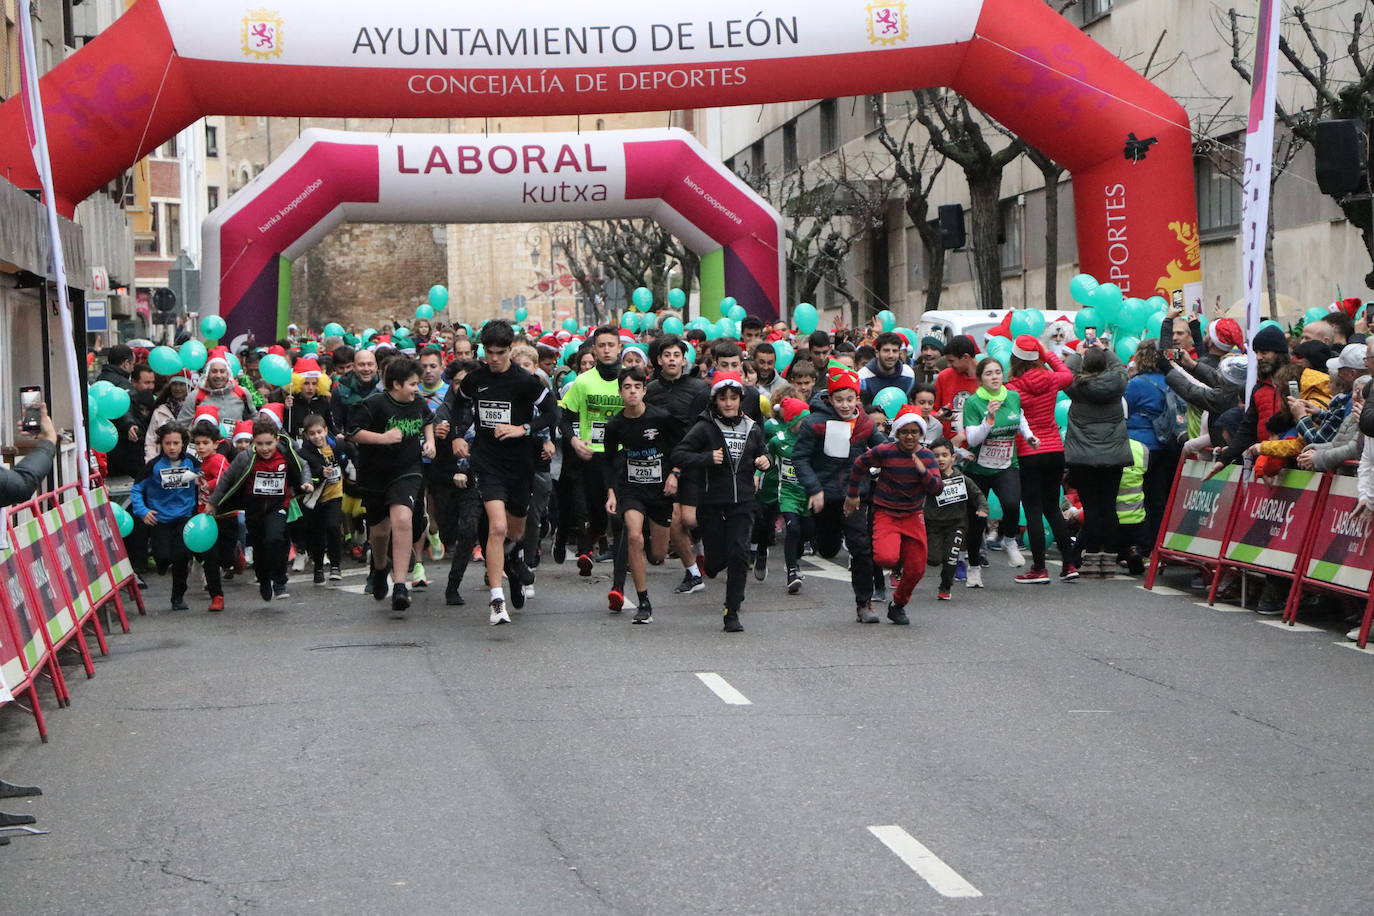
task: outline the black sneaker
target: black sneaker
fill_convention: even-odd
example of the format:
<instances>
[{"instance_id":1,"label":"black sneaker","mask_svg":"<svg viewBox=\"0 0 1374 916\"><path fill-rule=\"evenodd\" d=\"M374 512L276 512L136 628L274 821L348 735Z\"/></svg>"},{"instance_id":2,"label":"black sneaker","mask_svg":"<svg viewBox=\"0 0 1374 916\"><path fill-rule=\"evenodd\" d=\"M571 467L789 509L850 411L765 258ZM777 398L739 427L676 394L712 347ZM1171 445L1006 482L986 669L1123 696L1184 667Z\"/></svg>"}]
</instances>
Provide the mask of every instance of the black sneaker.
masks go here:
<instances>
[{"instance_id":1,"label":"black sneaker","mask_svg":"<svg viewBox=\"0 0 1374 916\"><path fill-rule=\"evenodd\" d=\"M270 581L264 581L260 583L260 594L263 600L269 602L273 599L274 591Z\"/></svg>"},{"instance_id":2,"label":"black sneaker","mask_svg":"<svg viewBox=\"0 0 1374 916\"><path fill-rule=\"evenodd\" d=\"M647 624L653 621L651 602L646 598L641 600L632 621L633 624Z\"/></svg>"},{"instance_id":3,"label":"black sneaker","mask_svg":"<svg viewBox=\"0 0 1374 916\"><path fill-rule=\"evenodd\" d=\"M389 589L389 573L385 570L380 570L373 568L369 575L369 590L376 601L382 601L387 597Z\"/></svg>"},{"instance_id":4,"label":"black sneaker","mask_svg":"<svg viewBox=\"0 0 1374 916\"><path fill-rule=\"evenodd\" d=\"M407 586L399 582L394 585L392 592L391 606L393 611L399 612L408 610L411 604L409 593Z\"/></svg>"},{"instance_id":5,"label":"black sneaker","mask_svg":"<svg viewBox=\"0 0 1374 916\"><path fill-rule=\"evenodd\" d=\"M466 602L459 591L455 590L450 590L445 592L445 604L448 606L464 606Z\"/></svg>"},{"instance_id":6,"label":"black sneaker","mask_svg":"<svg viewBox=\"0 0 1374 916\"><path fill-rule=\"evenodd\" d=\"M910 621L904 607L895 604L889 603L887 613L887 617L893 624L900 625L909 625Z\"/></svg>"},{"instance_id":7,"label":"black sneaker","mask_svg":"<svg viewBox=\"0 0 1374 916\"><path fill-rule=\"evenodd\" d=\"M513 586L517 588L521 586L533 584L536 576L524 562L521 549L517 547L510 552L506 554L505 561L507 574Z\"/></svg>"},{"instance_id":8,"label":"black sneaker","mask_svg":"<svg viewBox=\"0 0 1374 916\"><path fill-rule=\"evenodd\" d=\"M553 547L553 559L556 564L561 565L565 563L566 559L566 544L560 541L556 541Z\"/></svg>"},{"instance_id":9,"label":"black sneaker","mask_svg":"<svg viewBox=\"0 0 1374 916\"><path fill-rule=\"evenodd\" d=\"M873 611L870 602L862 602L856 604L856 621L865 624L874 624L879 623L879 619Z\"/></svg>"},{"instance_id":10,"label":"black sneaker","mask_svg":"<svg viewBox=\"0 0 1374 916\"><path fill-rule=\"evenodd\" d=\"M273 584L273 595L274 599L282 599L290 597L287 585L286 583Z\"/></svg>"},{"instance_id":11,"label":"black sneaker","mask_svg":"<svg viewBox=\"0 0 1374 916\"><path fill-rule=\"evenodd\" d=\"M753 571L755 580L761 582L766 581L768 568L768 557L766 549L760 549L757 553L753 565Z\"/></svg>"},{"instance_id":12,"label":"black sneaker","mask_svg":"<svg viewBox=\"0 0 1374 916\"><path fill-rule=\"evenodd\" d=\"M725 609L723 611L723 631L731 633L742 632L744 629L739 619L738 612Z\"/></svg>"},{"instance_id":13,"label":"black sneaker","mask_svg":"<svg viewBox=\"0 0 1374 916\"><path fill-rule=\"evenodd\" d=\"M175 611L181 611L188 610L189 606L184 599L184 596L174 596L171 600L171 609Z\"/></svg>"},{"instance_id":14,"label":"black sneaker","mask_svg":"<svg viewBox=\"0 0 1374 916\"><path fill-rule=\"evenodd\" d=\"M518 582L512 580L512 586L510 596L510 602L513 608L518 610L523 608L526 601L523 588Z\"/></svg>"},{"instance_id":15,"label":"black sneaker","mask_svg":"<svg viewBox=\"0 0 1374 916\"><path fill-rule=\"evenodd\" d=\"M674 594L688 594L701 591L705 588L703 579L700 575L695 576L688 572L684 576L683 580L674 589Z\"/></svg>"},{"instance_id":16,"label":"black sneaker","mask_svg":"<svg viewBox=\"0 0 1374 916\"><path fill-rule=\"evenodd\" d=\"M526 561L526 564L529 569L534 569L538 568L542 560L542 549L536 549L534 556L530 560Z\"/></svg>"},{"instance_id":17,"label":"black sneaker","mask_svg":"<svg viewBox=\"0 0 1374 916\"><path fill-rule=\"evenodd\" d=\"M788 594L793 595L799 594L802 588L803 579L797 568L787 569L787 584L786 589Z\"/></svg>"},{"instance_id":18,"label":"black sneaker","mask_svg":"<svg viewBox=\"0 0 1374 916\"><path fill-rule=\"evenodd\" d=\"M315 566L313 574L313 585L323 585L326 580L326 576L324 568L321 566Z\"/></svg>"},{"instance_id":19,"label":"black sneaker","mask_svg":"<svg viewBox=\"0 0 1374 916\"><path fill-rule=\"evenodd\" d=\"M329 568L328 577L329 581L342 581L343 577L339 566L335 565L331 565Z\"/></svg>"}]
</instances>

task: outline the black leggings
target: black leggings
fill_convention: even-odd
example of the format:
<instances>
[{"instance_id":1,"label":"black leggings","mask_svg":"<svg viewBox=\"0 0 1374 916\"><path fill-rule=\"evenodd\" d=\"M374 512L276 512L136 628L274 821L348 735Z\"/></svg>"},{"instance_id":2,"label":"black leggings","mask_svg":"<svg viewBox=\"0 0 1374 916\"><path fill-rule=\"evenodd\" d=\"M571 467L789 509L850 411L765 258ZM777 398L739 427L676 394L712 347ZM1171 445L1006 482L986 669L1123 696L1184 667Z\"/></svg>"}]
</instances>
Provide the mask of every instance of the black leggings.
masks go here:
<instances>
[{"instance_id":1,"label":"black leggings","mask_svg":"<svg viewBox=\"0 0 1374 916\"><path fill-rule=\"evenodd\" d=\"M705 552L706 564L705 574L712 577L722 570L727 570L726 590L724 606L727 611L738 612L744 599L748 572L749 536L752 528L755 502L751 499L740 503L717 505L702 505L697 507L698 528Z\"/></svg>"},{"instance_id":2,"label":"black leggings","mask_svg":"<svg viewBox=\"0 0 1374 916\"><path fill-rule=\"evenodd\" d=\"M1017 468L1008 468L992 474L970 473L965 475L966 479L975 483L986 496L995 493L1001 503L1002 515L999 532L1002 537L1017 537L1020 532L1019 520L1021 505L1021 490L1020 475ZM988 526L988 519L975 515L971 509L966 545L972 565L986 565L984 540Z\"/></svg>"},{"instance_id":3,"label":"black leggings","mask_svg":"<svg viewBox=\"0 0 1374 916\"><path fill-rule=\"evenodd\" d=\"M1083 510L1083 524L1073 552L1075 565L1079 565L1083 554L1117 550L1118 543L1117 501L1122 473L1122 467L1100 467L1081 465L1070 465L1070 479L1078 493Z\"/></svg>"},{"instance_id":4,"label":"black leggings","mask_svg":"<svg viewBox=\"0 0 1374 916\"><path fill-rule=\"evenodd\" d=\"M1065 469L1064 452L1057 451L1025 456L1019 458L1022 496L1034 569L1046 569L1046 542L1043 519L1047 522L1062 556L1067 556L1069 544L1068 531L1058 502Z\"/></svg>"},{"instance_id":5,"label":"black leggings","mask_svg":"<svg viewBox=\"0 0 1374 916\"><path fill-rule=\"evenodd\" d=\"M869 513L865 506L847 516L843 514L843 499L828 497L822 510L814 515L816 549L821 558L830 559L837 555L842 542L848 553L851 583L856 603L865 604L872 599L875 584Z\"/></svg>"}]
</instances>

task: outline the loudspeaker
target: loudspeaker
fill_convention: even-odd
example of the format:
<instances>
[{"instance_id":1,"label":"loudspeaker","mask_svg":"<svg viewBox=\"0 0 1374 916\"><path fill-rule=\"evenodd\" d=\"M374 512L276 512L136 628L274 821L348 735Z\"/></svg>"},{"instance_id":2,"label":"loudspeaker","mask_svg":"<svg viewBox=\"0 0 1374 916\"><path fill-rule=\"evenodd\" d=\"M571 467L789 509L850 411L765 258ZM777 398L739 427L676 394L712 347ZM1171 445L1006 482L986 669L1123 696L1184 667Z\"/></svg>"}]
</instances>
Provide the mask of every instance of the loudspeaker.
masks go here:
<instances>
[{"instance_id":1,"label":"loudspeaker","mask_svg":"<svg viewBox=\"0 0 1374 916\"><path fill-rule=\"evenodd\" d=\"M1365 122L1355 119L1321 121L1316 124L1314 148L1316 180L1321 191L1329 196L1340 197L1363 190L1368 167L1368 139Z\"/></svg>"},{"instance_id":2,"label":"loudspeaker","mask_svg":"<svg viewBox=\"0 0 1374 916\"><path fill-rule=\"evenodd\" d=\"M966 247L966 238L963 207L959 204L939 205L937 221L941 233L943 246L947 250L957 250Z\"/></svg>"}]
</instances>

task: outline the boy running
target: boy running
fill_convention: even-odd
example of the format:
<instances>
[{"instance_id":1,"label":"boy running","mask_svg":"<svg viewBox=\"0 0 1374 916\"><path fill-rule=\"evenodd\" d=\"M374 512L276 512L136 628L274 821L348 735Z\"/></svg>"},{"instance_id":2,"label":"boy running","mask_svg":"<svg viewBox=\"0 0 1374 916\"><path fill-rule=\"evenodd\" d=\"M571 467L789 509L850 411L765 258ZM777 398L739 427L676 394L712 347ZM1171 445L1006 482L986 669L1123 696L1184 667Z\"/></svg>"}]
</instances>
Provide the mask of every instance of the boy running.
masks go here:
<instances>
[{"instance_id":1,"label":"boy running","mask_svg":"<svg viewBox=\"0 0 1374 916\"><path fill-rule=\"evenodd\" d=\"M925 512L928 548L928 565L940 567L940 580L937 597L941 602L951 600L951 591L969 517L987 518L988 502L981 489L969 481L956 467L956 456L953 444L942 436L929 446L941 473L941 490L928 497Z\"/></svg>"}]
</instances>

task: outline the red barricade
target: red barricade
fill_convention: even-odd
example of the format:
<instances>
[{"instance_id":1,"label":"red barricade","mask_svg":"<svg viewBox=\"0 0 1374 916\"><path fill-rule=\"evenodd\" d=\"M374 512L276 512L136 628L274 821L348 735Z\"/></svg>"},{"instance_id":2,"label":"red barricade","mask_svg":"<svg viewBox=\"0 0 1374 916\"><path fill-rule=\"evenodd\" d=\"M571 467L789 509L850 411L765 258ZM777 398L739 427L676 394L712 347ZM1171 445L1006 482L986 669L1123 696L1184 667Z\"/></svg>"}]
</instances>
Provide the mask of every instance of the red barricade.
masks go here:
<instances>
[{"instance_id":1,"label":"red barricade","mask_svg":"<svg viewBox=\"0 0 1374 916\"><path fill-rule=\"evenodd\" d=\"M1172 487L1167 513L1158 533L1145 583L1147 589L1153 588L1160 566L1178 562L1213 571L1213 581L1219 578L1216 573L1228 533L1239 503L1236 482L1240 479L1241 467L1229 466L1208 480L1213 463L1195 458L1185 458L1179 462Z\"/></svg>"},{"instance_id":2,"label":"red barricade","mask_svg":"<svg viewBox=\"0 0 1374 916\"><path fill-rule=\"evenodd\" d=\"M46 676L51 680L60 705L64 700L65 692L60 671L41 632L43 625L33 612L21 580L21 568L14 551L0 548L0 672L8 689L15 698L27 697L42 742L49 738L36 687L37 679Z\"/></svg>"},{"instance_id":3,"label":"red barricade","mask_svg":"<svg viewBox=\"0 0 1374 916\"><path fill-rule=\"evenodd\" d=\"M1316 521L1317 510L1330 483L1331 475L1306 470L1286 469L1270 482L1266 479L1243 481L1240 488L1240 496L1225 537L1223 549L1218 564L1220 569L1237 568L1295 580L1309 535ZM1209 603L1214 603L1221 576L1215 576L1209 591Z\"/></svg>"},{"instance_id":4,"label":"red barricade","mask_svg":"<svg viewBox=\"0 0 1374 916\"><path fill-rule=\"evenodd\" d=\"M87 505L91 511L99 537L98 541L104 551L115 591L114 599L126 632L128 628L119 592L127 590L135 602L141 615L146 614L146 610L137 579L113 514L108 492L98 478L92 478L92 490L84 494Z\"/></svg>"},{"instance_id":5,"label":"red barricade","mask_svg":"<svg viewBox=\"0 0 1374 916\"><path fill-rule=\"evenodd\" d=\"M1374 580L1374 552L1370 548L1374 526L1369 518L1357 518L1358 486L1354 477L1337 473L1329 479L1305 542L1305 549L1298 567L1300 571L1286 607L1284 619L1291 624L1295 622L1303 591L1320 590L1357 598L1364 602L1364 612L1358 642L1359 648L1364 648L1368 638L1374 606L1371 584Z\"/></svg>"}]
</instances>

